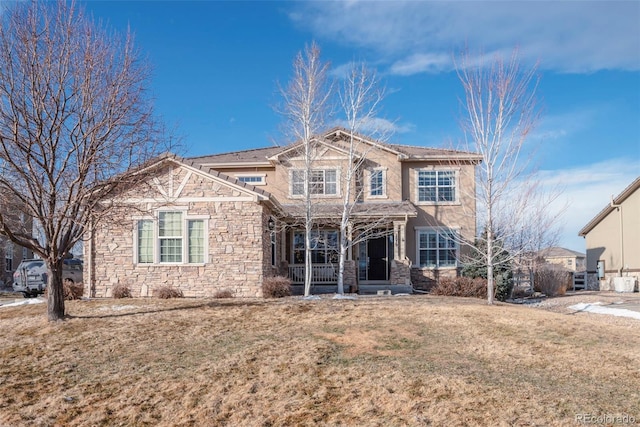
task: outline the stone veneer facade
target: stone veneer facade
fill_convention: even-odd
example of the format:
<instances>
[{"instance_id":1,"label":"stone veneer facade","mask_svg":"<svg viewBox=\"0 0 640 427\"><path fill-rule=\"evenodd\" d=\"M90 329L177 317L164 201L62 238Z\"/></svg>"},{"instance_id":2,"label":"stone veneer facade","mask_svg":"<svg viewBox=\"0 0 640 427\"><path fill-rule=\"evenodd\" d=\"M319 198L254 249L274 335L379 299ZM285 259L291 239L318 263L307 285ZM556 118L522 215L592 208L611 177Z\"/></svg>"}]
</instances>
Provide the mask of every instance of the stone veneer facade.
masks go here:
<instances>
[{"instance_id":1,"label":"stone veneer facade","mask_svg":"<svg viewBox=\"0 0 640 427\"><path fill-rule=\"evenodd\" d=\"M220 181L214 181L181 168L173 168L156 177L156 186L164 190L164 200L136 204L129 209L123 209L100 222L94 228L90 244L90 259L85 264L85 280L88 276L85 293L92 297L110 297L114 286L121 284L129 287L133 296L151 296L157 287L170 286L179 289L188 297L210 297L223 290L229 290L237 297L262 297L262 278L273 273L270 254L271 248L267 227L270 211L266 204L251 199L251 195ZM187 217L205 218L208 225L208 251L204 264L141 264L135 262L137 218L157 218L157 209L168 210L182 210ZM139 193L129 193L124 197L130 199L150 197L150 186Z\"/></svg>"}]
</instances>

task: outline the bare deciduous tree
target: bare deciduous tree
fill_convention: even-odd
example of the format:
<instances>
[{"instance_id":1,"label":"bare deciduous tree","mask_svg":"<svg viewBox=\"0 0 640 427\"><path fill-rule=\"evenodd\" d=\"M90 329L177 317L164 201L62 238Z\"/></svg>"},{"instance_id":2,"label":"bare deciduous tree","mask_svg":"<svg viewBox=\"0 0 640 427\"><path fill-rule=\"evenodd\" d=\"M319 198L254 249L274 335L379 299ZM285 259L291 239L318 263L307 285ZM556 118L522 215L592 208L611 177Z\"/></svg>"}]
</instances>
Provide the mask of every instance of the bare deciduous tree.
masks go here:
<instances>
[{"instance_id":1,"label":"bare deciduous tree","mask_svg":"<svg viewBox=\"0 0 640 427\"><path fill-rule=\"evenodd\" d=\"M280 90L283 100L281 112L285 117L287 122L287 131L302 146L304 161L303 175L304 189L303 194L305 210L304 215L305 245L305 265L304 296L310 296L312 276L312 233L314 225L313 204L313 189L310 183L314 159L317 155L317 149L316 137L321 129L326 125L326 119L331 92L331 88L327 82L328 64L321 61L319 48L315 42L305 47L303 52L298 53L293 64L293 75L287 87Z\"/></svg>"},{"instance_id":2,"label":"bare deciduous tree","mask_svg":"<svg viewBox=\"0 0 640 427\"><path fill-rule=\"evenodd\" d=\"M132 173L136 166L157 154L158 126L153 119L151 103L147 97L148 67L134 48L130 34L120 37L96 25L72 1L18 3L1 15L0 36L0 232L15 243L31 250L43 258L48 266L48 319L52 321L62 319L65 313L62 277L63 261L71 249L82 237L86 227L98 212L104 213L109 206L100 204L121 188L144 178L141 174ZM39 224L44 242L38 241L20 219L21 214L31 217Z\"/></svg>"},{"instance_id":3,"label":"bare deciduous tree","mask_svg":"<svg viewBox=\"0 0 640 427\"><path fill-rule=\"evenodd\" d=\"M337 282L337 290L339 294L344 294L344 278L345 264L348 248L354 246L368 237L383 224L384 218L376 218L370 221L359 223L359 227L353 228L353 213L357 201L361 196L364 189L362 185L358 188L355 184L363 172L367 159L367 155L373 146L363 142L357 135L363 128L374 121L379 111L379 106L384 96L384 90L380 85L377 75L363 64L353 64L347 74L341 89L338 93L339 101L342 111L345 115L346 127L349 134L346 148L347 156L341 177L342 185L342 200L340 226L339 264ZM389 137L383 129L368 129L372 137L383 140Z\"/></svg>"},{"instance_id":4,"label":"bare deciduous tree","mask_svg":"<svg viewBox=\"0 0 640 427\"><path fill-rule=\"evenodd\" d=\"M476 189L479 229L484 232L473 242L465 242L481 253L487 268L488 290L488 303L492 305L494 298L494 268L497 263L511 261L541 242L557 217L548 213L549 202L558 196L543 193L531 171L531 156L526 153L525 142L540 118L536 102L536 92L538 81L536 66L524 70L518 59L517 50L507 61L497 57L489 63L472 61L468 53L463 55L458 65L458 76L464 88L465 96L463 103L466 115L463 126L467 139L465 150L479 153L483 159L476 171ZM503 249L507 250L509 256L504 258Z\"/></svg>"}]
</instances>

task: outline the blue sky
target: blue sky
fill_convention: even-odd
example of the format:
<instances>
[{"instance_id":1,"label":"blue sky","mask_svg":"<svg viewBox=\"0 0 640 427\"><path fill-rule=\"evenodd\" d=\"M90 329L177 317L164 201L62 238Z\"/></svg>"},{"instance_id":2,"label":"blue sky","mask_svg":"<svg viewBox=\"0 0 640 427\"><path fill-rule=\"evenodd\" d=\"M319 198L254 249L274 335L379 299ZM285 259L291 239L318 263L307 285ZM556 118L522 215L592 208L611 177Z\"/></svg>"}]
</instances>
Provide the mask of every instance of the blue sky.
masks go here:
<instances>
[{"instance_id":1,"label":"blue sky","mask_svg":"<svg viewBox=\"0 0 640 427\"><path fill-rule=\"evenodd\" d=\"M394 130L391 143L444 147L463 139L459 126L461 87L452 65L452 54L466 44L471 51L508 54L517 46L524 65L538 61L541 78L538 94L542 111L541 121L528 142L539 147L537 162L546 183L563 185L564 193L558 204L568 203L560 245L584 252L584 241L576 233L604 207L612 194L618 195L640 172L640 1L518 1L510 2L488 1L391 1L255 2L91 1L83 3L95 18L122 32L129 26L153 67L152 89L157 112L184 137L186 157L266 146L283 141L280 129L283 119L272 108L279 102L278 83L285 85L289 79L295 54L314 39L320 45L323 60L330 62L336 73L352 60L365 61L381 75L388 90L381 115Z\"/></svg>"}]
</instances>

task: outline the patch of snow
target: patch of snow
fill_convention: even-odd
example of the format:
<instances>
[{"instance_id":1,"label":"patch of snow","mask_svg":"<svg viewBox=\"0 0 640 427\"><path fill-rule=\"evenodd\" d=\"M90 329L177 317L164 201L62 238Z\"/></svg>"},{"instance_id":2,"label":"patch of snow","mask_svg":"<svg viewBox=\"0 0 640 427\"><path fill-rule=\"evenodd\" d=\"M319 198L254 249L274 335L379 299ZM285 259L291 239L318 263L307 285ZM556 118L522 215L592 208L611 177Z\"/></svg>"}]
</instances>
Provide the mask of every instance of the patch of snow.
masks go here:
<instances>
[{"instance_id":1,"label":"patch of snow","mask_svg":"<svg viewBox=\"0 0 640 427\"><path fill-rule=\"evenodd\" d=\"M304 300L320 300L321 298L320 296L316 295L311 295L301 298Z\"/></svg>"},{"instance_id":2,"label":"patch of snow","mask_svg":"<svg viewBox=\"0 0 640 427\"><path fill-rule=\"evenodd\" d=\"M45 299L41 298L28 298L30 299L25 299L22 301L16 300L15 302L6 304L0 305L2 307L12 307L26 305L35 304L46 303Z\"/></svg>"},{"instance_id":3,"label":"patch of snow","mask_svg":"<svg viewBox=\"0 0 640 427\"><path fill-rule=\"evenodd\" d=\"M602 302L597 302L593 303L581 303L567 307L570 309L577 311L583 311L600 314L606 314L621 317L628 317L640 320L640 313L632 310L616 308L611 308L606 306L602 306Z\"/></svg>"},{"instance_id":4,"label":"patch of snow","mask_svg":"<svg viewBox=\"0 0 640 427\"><path fill-rule=\"evenodd\" d=\"M114 306L102 307L99 309L104 311L107 310L121 311L119 310L122 310L135 309L139 307L132 305L112 305Z\"/></svg>"},{"instance_id":5,"label":"patch of snow","mask_svg":"<svg viewBox=\"0 0 640 427\"><path fill-rule=\"evenodd\" d=\"M356 300L356 297L351 295L335 294L337 295L334 295L333 299L340 300Z\"/></svg>"}]
</instances>

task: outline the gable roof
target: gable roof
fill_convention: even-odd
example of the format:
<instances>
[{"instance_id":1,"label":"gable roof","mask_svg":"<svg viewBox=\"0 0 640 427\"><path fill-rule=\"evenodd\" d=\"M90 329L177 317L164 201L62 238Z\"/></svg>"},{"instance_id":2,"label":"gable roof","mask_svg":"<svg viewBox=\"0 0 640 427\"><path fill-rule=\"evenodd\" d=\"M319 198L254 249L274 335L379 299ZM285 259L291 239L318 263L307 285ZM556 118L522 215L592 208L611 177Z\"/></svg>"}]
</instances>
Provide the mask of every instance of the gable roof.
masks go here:
<instances>
[{"instance_id":1,"label":"gable roof","mask_svg":"<svg viewBox=\"0 0 640 427\"><path fill-rule=\"evenodd\" d=\"M538 254L543 257L549 258L564 257L574 257L583 258L587 256L583 253L575 251L561 247L550 247L545 249L540 250Z\"/></svg>"},{"instance_id":2,"label":"gable roof","mask_svg":"<svg viewBox=\"0 0 640 427\"><path fill-rule=\"evenodd\" d=\"M275 146L209 155L190 158L186 160L205 166L214 167L273 166L270 160L276 160L278 156L282 155L295 149L300 146L300 141L284 146ZM353 132L354 137L363 142L391 153L397 155L399 161L438 160L450 160L469 161L479 163L483 157L476 153L447 149L384 143ZM343 127L336 127L321 134L317 139L324 144L342 137L350 136L350 132ZM331 148L338 149L336 146Z\"/></svg>"},{"instance_id":3,"label":"gable roof","mask_svg":"<svg viewBox=\"0 0 640 427\"><path fill-rule=\"evenodd\" d=\"M233 167L250 165L253 166L272 166L268 159L284 149L280 146L272 146L263 148L244 150L196 157L192 157L186 160L205 166L212 166L214 165L218 167L223 166Z\"/></svg>"},{"instance_id":4,"label":"gable roof","mask_svg":"<svg viewBox=\"0 0 640 427\"><path fill-rule=\"evenodd\" d=\"M275 208L282 212L282 208L275 198L268 192L262 189L247 183L238 180L234 178L214 170L210 170L204 165L181 157L172 153L165 153L155 158L150 160L138 169L137 173L147 171L169 162L192 171L202 176L223 182L227 185L245 193L255 196L258 201L267 201Z\"/></svg>"},{"instance_id":5,"label":"gable roof","mask_svg":"<svg viewBox=\"0 0 640 427\"><path fill-rule=\"evenodd\" d=\"M618 205L623 202L636 191L640 188L640 175L627 187L616 197L586 225L579 231L578 235L583 237L587 234L605 218L613 211L617 208L611 205Z\"/></svg>"}]
</instances>

